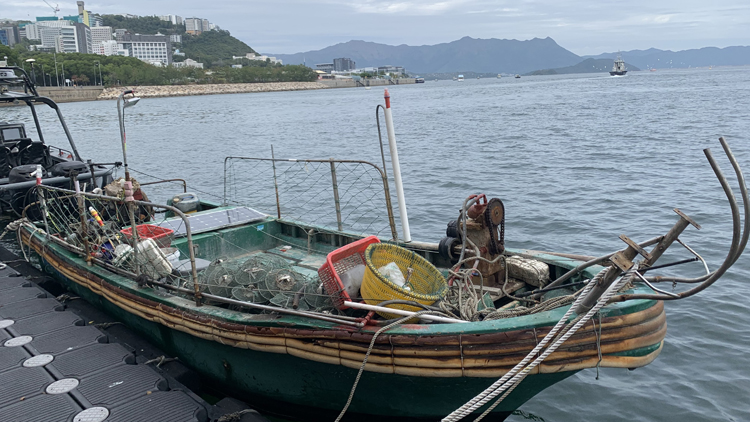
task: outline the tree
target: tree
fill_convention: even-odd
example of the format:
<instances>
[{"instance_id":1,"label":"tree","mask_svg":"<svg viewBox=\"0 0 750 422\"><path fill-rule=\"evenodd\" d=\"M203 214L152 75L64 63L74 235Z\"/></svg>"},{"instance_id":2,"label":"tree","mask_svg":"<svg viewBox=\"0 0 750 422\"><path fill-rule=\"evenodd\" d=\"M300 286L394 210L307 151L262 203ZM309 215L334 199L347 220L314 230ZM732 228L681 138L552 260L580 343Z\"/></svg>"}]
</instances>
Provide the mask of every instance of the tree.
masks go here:
<instances>
[{"instance_id":1,"label":"tree","mask_svg":"<svg viewBox=\"0 0 750 422\"><path fill-rule=\"evenodd\" d=\"M8 56L8 65L14 66L19 64L19 56L18 52L11 48L7 46L0 44L0 57Z\"/></svg>"},{"instance_id":2,"label":"tree","mask_svg":"<svg viewBox=\"0 0 750 422\"><path fill-rule=\"evenodd\" d=\"M77 86L86 85L90 82L90 79L84 74L82 75L74 75L70 78Z\"/></svg>"}]
</instances>

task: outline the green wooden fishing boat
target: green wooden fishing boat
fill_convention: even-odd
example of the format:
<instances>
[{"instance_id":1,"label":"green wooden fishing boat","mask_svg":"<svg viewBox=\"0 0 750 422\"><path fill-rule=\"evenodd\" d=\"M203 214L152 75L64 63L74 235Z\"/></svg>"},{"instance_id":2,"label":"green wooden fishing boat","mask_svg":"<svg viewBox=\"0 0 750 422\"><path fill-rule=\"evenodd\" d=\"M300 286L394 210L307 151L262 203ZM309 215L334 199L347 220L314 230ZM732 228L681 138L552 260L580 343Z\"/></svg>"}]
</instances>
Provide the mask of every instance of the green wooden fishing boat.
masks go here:
<instances>
[{"instance_id":1,"label":"green wooden fishing boat","mask_svg":"<svg viewBox=\"0 0 750 422\"><path fill-rule=\"evenodd\" d=\"M505 207L499 200L473 195L465 199L458 219L448 224L445 238L437 242L399 241L386 182L373 197L355 189L356 202L346 198L348 180L362 185L363 175L346 178L345 171L375 171L373 180L387 182L384 172L368 162L236 158L225 161L225 181L231 181L232 169L247 177L249 171L235 167L241 163L273 169L275 217L242 205L213 204L183 192L164 205L132 200L131 180L106 187L103 195L37 186L38 202L27 208L26 219L17 224L19 241L40 258L41 267L79 295L139 332L228 393L267 413L298 420L395 420L454 420L486 414L492 420L502 420L543 389L584 369L602 367L637 369L651 363L661 352L666 332L664 302L693 295L717 280L740 256L748 239L747 218L741 227L740 210L726 181L708 150L707 156L731 203L735 232L727 259L719 268L694 279L650 276L659 258L689 225L698 225L677 209L677 222L665 234L637 244L623 235L624 248L602 258L505 248ZM377 196L386 202L388 224L380 239L373 237L374 212L361 206ZM380 253L390 251L405 280L400 285L375 262ZM352 270L343 264L363 265L362 297L340 281ZM725 141L721 141L738 177L746 216L749 204L744 178ZM327 220L313 200L335 197L335 219ZM293 196L303 215L320 223L305 223L278 200L286 196ZM661 291L655 282L688 282L693 287L678 293ZM424 303L423 276L437 283L437 301ZM313 181L332 180L326 191L301 188L301 174ZM261 184L250 174L248 186L224 191L257 192ZM364 284L372 283L394 294L373 296ZM367 227L348 230L348 218ZM384 319L392 311L407 315L400 319ZM326 278L326 269L341 277L333 282ZM703 259L686 245L690 260ZM287 173L283 166L303 169Z\"/></svg>"},{"instance_id":2,"label":"green wooden fishing boat","mask_svg":"<svg viewBox=\"0 0 750 422\"><path fill-rule=\"evenodd\" d=\"M25 225L20 238L42 258L42 268L66 284L76 294L100 306L127 325L134 328L192 368L227 388L228 393L247 399L250 404L264 410L305 420L332 420L343 407L374 333L380 326L357 327L295 315L249 313L214 305L195 306L196 301L155 288L140 287L134 279L99 265L87 265L86 259L53 238L47 239L41 231ZM508 371L537 344L566 311L565 307L536 314L492 321L446 324L404 324L379 335L348 413L352 420L402 417L436 420L448 414ZM667 326L662 301L635 300L607 306L601 313L601 327L588 326L547 359L496 410L501 419L543 389L583 369L597 367L639 368L651 362L660 353ZM294 236L311 228L267 216L257 221L193 235L199 258L212 259L211 252L220 250L226 239L250 253L282 256L299 272L314 273L326 256L307 253L307 236ZM338 246L357 239L344 233L318 234L312 248L316 251L332 251ZM581 264L580 260L539 253L534 257L549 264L553 272L561 275ZM420 245L419 252L437 258L437 246ZM171 243L187 255L187 242L184 236ZM600 267L583 269L581 277L593 277ZM630 293L651 293L649 288L635 287ZM215 208L193 216L225 210L231 212L233 208ZM293 248L281 253L282 246ZM597 335L602 339L597 348Z\"/></svg>"}]
</instances>

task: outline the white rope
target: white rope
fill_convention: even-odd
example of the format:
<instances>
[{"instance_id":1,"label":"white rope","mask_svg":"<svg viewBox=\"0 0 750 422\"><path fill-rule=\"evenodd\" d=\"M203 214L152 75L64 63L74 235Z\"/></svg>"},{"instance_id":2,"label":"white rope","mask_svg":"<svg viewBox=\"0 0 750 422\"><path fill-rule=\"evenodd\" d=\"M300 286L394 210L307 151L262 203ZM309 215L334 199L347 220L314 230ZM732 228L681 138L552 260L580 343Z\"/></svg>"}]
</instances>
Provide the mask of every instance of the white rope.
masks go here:
<instances>
[{"instance_id":1,"label":"white rope","mask_svg":"<svg viewBox=\"0 0 750 422\"><path fill-rule=\"evenodd\" d=\"M569 317L573 314L573 310L576 306L606 273L609 267L599 272L586 286L573 304L553 328L535 348L520 362L511 370L481 393L441 420L445 422L455 422L472 413L509 388L513 388L547 357L571 336L602 307L629 277L622 277L619 282L613 284L600 298L595 306L584 316L577 316L572 322L565 324ZM537 354L560 333L563 326L567 327L562 333L542 355ZM530 364L529 363L536 355L540 356ZM571 329L569 324L575 324Z\"/></svg>"},{"instance_id":2,"label":"white rope","mask_svg":"<svg viewBox=\"0 0 750 422\"><path fill-rule=\"evenodd\" d=\"M347 401L344 407L334 422L339 422L345 414L352 401L359 381L362 375L371 352L374 347L377 337L382 333L413 318L429 313L429 311L422 311L414 313L414 315L403 317L380 329L374 334L361 366L351 390Z\"/></svg>"}]
</instances>

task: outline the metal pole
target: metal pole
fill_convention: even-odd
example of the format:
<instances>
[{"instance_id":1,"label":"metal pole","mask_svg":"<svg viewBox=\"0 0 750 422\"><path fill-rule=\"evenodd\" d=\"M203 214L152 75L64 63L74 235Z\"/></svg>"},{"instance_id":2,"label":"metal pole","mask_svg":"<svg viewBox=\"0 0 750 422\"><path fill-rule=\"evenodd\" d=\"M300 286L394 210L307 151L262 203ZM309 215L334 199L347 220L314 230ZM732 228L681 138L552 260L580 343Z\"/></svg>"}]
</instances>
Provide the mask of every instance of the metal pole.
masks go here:
<instances>
[{"instance_id":1,"label":"metal pole","mask_svg":"<svg viewBox=\"0 0 750 422\"><path fill-rule=\"evenodd\" d=\"M343 227L341 213L339 194L336 173L334 158L330 158L330 162L332 181L335 209L336 210L337 226L339 231L343 231Z\"/></svg>"},{"instance_id":2,"label":"metal pole","mask_svg":"<svg viewBox=\"0 0 750 422\"><path fill-rule=\"evenodd\" d=\"M273 144L271 147L272 157L272 163L274 183L275 192L277 209L277 217L281 219L280 204L278 186L277 179L275 161L275 157L273 148Z\"/></svg>"},{"instance_id":3,"label":"metal pole","mask_svg":"<svg viewBox=\"0 0 750 422\"><path fill-rule=\"evenodd\" d=\"M126 152L126 136L124 124L124 106L121 107L124 95L134 92L131 90L125 90L118 98L117 105L121 136L121 140L123 152L123 158L125 173L125 188L126 196L125 200L127 205L130 223L131 223L132 237L133 255L135 263L135 271L136 275L140 275L139 264L138 266L137 256L138 236L134 213L135 213L132 192L132 185L128 168Z\"/></svg>"},{"instance_id":4,"label":"metal pole","mask_svg":"<svg viewBox=\"0 0 750 422\"><path fill-rule=\"evenodd\" d=\"M91 252L88 240L87 225L87 211L85 207L85 200L81 193L80 187L77 178L77 172L73 172L71 175L71 183L73 183L75 188L78 204L80 218L82 243L83 241L85 256L86 254L85 260L88 266L92 266L92 259Z\"/></svg>"},{"instance_id":5,"label":"metal pole","mask_svg":"<svg viewBox=\"0 0 750 422\"><path fill-rule=\"evenodd\" d=\"M36 185L38 201L40 205L40 209L44 226L45 228L46 236L48 239L50 235L49 230L48 219L47 221L48 210L44 194L41 188L41 184Z\"/></svg>"},{"instance_id":6,"label":"metal pole","mask_svg":"<svg viewBox=\"0 0 750 422\"><path fill-rule=\"evenodd\" d=\"M400 167L394 130L390 105L390 95L386 88L384 95L386 104L385 111L385 117L390 150L391 157L394 174L394 179L396 186L399 209L404 237L404 242L410 242L411 238L407 212L401 176Z\"/></svg>"},{"instance_id":7,"label":"metal pole","mask_svg":"<svg viewBox=\"0 0 750 422\"><path fill-rule=\"evenodd\" d=\"M59 87L59 79L58 68L56 58L56 51L54 54L53 52L55 64L56 82L57 87Z\"/></svg>"},{"instance_id":8,"label":"metal pole","mask_svg":"<svg viewBox=\"0 0 750 422\"><path fill-rule=\"evenodd\" d=\"M398 242L398 236L394 218L390 194L384 150L382 140L381 128L380 126L378 108L384 108L382 105L376 105L376 121L378 132L379 144L381 153L381 157L383 166L382 171L382 177L384 189L386 205L388 214L389 223L391 230L393 240Z\"/></svg>"}]
</instances>

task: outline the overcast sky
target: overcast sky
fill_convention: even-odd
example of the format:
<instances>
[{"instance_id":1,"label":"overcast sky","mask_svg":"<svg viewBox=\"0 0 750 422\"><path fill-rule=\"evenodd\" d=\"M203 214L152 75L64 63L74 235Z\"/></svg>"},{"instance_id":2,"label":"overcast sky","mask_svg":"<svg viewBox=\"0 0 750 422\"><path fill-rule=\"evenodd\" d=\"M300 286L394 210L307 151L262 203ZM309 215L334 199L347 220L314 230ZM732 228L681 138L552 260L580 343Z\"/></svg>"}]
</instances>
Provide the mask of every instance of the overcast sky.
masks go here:
<instances>
[{"instance_id":1,"label":"overcast sky","mask_svg":"<svg viewBox=\"0 0 750 422\"><path fill-rule=\"evenodd\" d=\"M337 43L358 39L388 44L429 45L453 41L465 36L476 38L524 39L551 37L563 47L579 55L650 48L677 50L715 46L750 45L750 0L512 0L360 0L356 1L334 0L158 0L99 0L86 2L86 9L99 14L128 13L142 16L172 14L184 17L204 17L228 31L261 53L294 53L320 49ZM51 15L52 10L41 0L0 0L0 18L27 19ZM77 14L76 1L46 0L52 4L58 4L63 15Z\"/></svg>"}]
</instances>

